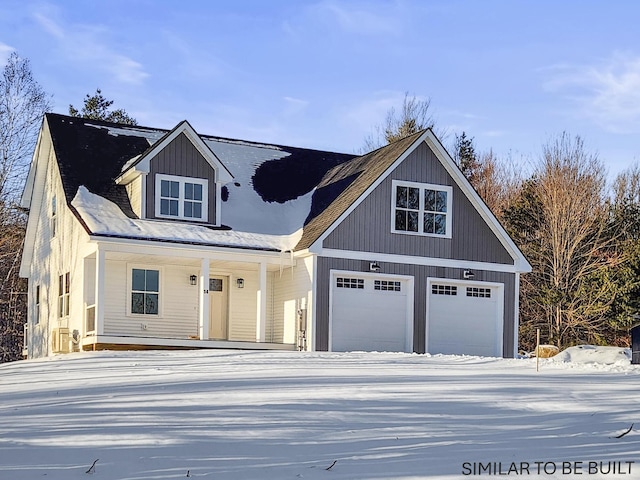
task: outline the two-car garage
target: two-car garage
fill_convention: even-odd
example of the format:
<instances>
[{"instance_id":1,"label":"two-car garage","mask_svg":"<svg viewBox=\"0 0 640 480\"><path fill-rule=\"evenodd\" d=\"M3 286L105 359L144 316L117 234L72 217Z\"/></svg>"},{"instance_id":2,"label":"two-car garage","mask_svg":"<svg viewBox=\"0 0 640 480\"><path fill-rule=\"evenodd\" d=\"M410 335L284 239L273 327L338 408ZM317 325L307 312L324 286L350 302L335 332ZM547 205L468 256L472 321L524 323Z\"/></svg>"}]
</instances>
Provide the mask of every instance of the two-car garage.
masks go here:
<instances>
[{"instance_id":1,"label":"two-car garage","mask_svg":"<svg viewBox=\"0 0 640 480\"><path fill-rule=\"evenodd\" d=\"M329 351L387 351L412 352L414 348L414 278L407 276L354 272L334 272L331 276L329 336ZM481 355L486 356L503 356L503 285L497 283L448 280L429 278L427 282L426 301L426 351L430 353Z\"/></svg>"}]
</instances>

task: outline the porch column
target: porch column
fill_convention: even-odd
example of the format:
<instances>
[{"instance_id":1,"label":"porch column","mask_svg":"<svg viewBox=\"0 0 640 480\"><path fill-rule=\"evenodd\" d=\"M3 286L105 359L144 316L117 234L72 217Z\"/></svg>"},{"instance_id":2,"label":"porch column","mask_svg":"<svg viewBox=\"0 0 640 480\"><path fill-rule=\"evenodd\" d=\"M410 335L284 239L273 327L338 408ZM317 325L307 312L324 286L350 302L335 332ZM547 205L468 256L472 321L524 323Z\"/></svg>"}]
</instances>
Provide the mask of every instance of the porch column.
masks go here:
<instances>
[{"instance_id":1,"label":"porch column","mask_svg":"<svg viewBox=\"0 0 640 480\"><path fill-rule=\"evenodd\" d=\"M256 331L256 342L264 342L266 338L266 321L267 299L266 289L267 279L267 266L266 262L261 262L259 265L259 280L257 294L257 308Z\"/></svg>"},{"instance_id":2,"label":"porch column","mask_svg":"<svg viewBox=\"0 0 640 480\"><path fill-rule=\"evenodd\" d=\"M209 313L210 309L209 292L209 274L210 269L209 264L209 259L202 259L201 264L199 282L199 336L201 340L209 340Z\"/></svg>"},{"instance_id":3,"label":"porch column","mask_svg":"<svg viewBox=\"0 0 640 480\"><path fill-rule=\"evenodd\" d=\"M104 335L104 317L105 295L105 252L98 248L96 252L95 277L95 321L96 335Z\"/></svg>"}]
</instances>

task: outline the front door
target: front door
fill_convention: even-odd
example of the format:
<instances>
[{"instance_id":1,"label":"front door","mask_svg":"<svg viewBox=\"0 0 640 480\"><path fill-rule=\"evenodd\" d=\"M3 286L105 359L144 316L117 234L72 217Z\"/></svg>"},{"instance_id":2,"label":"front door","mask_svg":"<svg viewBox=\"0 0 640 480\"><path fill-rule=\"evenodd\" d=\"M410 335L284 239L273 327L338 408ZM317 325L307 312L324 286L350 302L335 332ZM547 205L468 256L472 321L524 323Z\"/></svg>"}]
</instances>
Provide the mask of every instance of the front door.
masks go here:
<instances>
[{"instance_id":1,"label":"front door","mask_svg":"<svg viewBox=\"0 0 640 480\"><path fill-rule=\"evenodd\" d=\"M228 339L228 277L211 277L209 280L210 318L209 335L210 339L223 340Z\"/></svg>"}]
</instances>

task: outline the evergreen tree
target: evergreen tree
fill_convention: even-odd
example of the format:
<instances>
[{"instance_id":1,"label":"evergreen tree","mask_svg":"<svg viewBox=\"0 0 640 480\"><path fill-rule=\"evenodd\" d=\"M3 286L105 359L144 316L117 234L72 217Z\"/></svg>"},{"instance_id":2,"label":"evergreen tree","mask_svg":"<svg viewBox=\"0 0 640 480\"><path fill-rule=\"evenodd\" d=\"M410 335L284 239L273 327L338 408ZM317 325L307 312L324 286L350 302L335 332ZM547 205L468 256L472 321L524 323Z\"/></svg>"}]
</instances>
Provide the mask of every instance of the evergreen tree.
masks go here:
<instances>
[{"instance_id":1,"label":"evergreen tree","mask_svg":"<svg viewBox=\"0 0 640 480\"><path fill-rule=\"evenodd\" d=\"M123 109L118 109L111 111L109 109L114 102L113 100L107 100L102 94L99 87L94 95L87 94L81 111L78 111L73 105L69 105L69 115L75 117L79 117L97 120L101 120L130 125L137 125L136 119L132 117Z\"/></svg>"},{"instance_id":2,"label":"evergreen tree","mask_svg":"<svg viewBox=\"0 0 640 480\"><path fill-rule=\"evenodd\" d=\"M476 154L473 138L469 138L466 136L466 132L463 131L461 135L455 135L454 150L454 160L462 172L474 187L480 172L480 167L481 167Z\"/></svg>"}]
</instances>

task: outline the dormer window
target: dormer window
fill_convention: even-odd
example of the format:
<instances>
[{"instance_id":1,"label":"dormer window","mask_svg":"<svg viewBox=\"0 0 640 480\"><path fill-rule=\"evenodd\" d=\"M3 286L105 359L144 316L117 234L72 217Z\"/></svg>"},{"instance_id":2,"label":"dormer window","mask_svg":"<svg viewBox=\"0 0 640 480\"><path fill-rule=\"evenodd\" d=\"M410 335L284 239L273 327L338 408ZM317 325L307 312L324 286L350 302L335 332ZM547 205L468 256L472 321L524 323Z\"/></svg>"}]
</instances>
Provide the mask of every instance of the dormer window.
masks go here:
<instances>
[{"instance_id":1,"label":"dormer window","mask_svg":"<svg viewBox=\"0 0 640 480\"><path fill-rule=\"evenodd\" d=\"M156 216L160 218L169 218L187 220L206 221L208 217L208 181L204 179L161 174L157 174L155 187L156 197L155 202L156 212Z\"/></svg>"}]
</instances>

